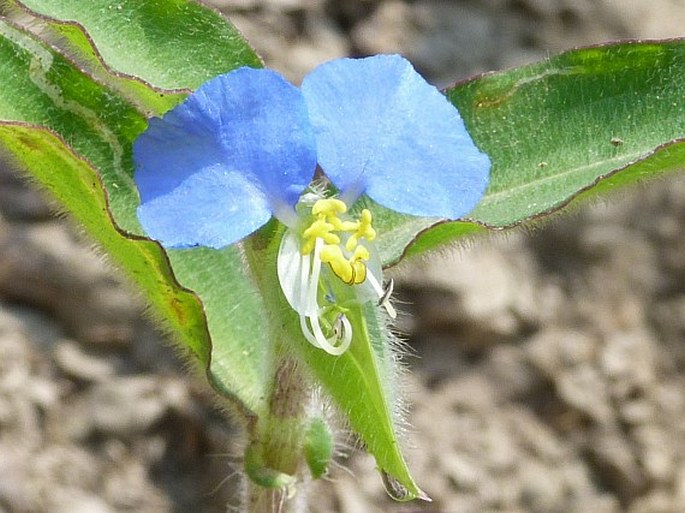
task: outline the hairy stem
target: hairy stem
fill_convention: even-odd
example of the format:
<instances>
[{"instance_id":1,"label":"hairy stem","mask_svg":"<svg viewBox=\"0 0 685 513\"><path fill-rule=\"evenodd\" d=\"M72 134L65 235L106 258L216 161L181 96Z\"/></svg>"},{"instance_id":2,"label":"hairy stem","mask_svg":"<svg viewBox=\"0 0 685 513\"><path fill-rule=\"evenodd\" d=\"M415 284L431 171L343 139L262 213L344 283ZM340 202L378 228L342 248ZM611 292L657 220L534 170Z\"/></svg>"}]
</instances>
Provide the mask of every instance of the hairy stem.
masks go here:
<instances>
[{"instance_id":1,"label":"hairy stem","mask_svg":"<svg viewBox=\"0 0 685 513\"><path fill-rule=\"evenodd\" d=\"M303 446L311 409L312 393L312 384L297 362L289 353L288 342L290 330L286 328L294 319L282 319L281 314L289 310L284 310L275 266L265 265L265 262L276 262L273 247L258 236L244 246L245 255L257 283L263 294L267 311L264 316L270 327L273 368L272 386L266 411L259 412L258 419L249 436L249 445L246 452L245 469L248 476L245 503L247 513L304 513L307 508L306 486L309 476L303 452Z\"/></svg>"},{"instance_id":2,"label":"hairy stem","mask_svg":"<svg viewBox=\"0 0 685 513\"><path fill-rule=\"evenodd\" d=\"M306 506L305 483L307 474L303 456L303 442L306 429L307 413L311 396L308 382L299 370L296 362L287 356L280 360L275 375L274 384L268 412L263 412L260 418L246 457L246 470L249 477L247 503L249 513L304 513Z\"/></svg>"}]
</instances>

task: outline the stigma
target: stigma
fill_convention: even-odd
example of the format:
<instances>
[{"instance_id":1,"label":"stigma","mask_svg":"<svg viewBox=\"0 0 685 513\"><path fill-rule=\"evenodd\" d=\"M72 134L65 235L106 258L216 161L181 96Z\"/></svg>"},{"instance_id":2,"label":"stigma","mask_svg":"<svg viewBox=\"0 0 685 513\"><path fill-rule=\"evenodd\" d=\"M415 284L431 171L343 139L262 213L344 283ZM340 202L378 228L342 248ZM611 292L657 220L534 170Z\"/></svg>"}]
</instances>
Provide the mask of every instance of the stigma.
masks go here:
<instances>
[{"instance_id":1,"label":"stigma","mask_svg":"<svg viewBox=\"0 0 685 513\"><path fill-rule=\"evenodd\" d=\"M357 219L349 216L347 204L336 198L318 198L301 212L304 219L299 228L286 230L278 255L278 274L282 290L291 307L299 314L302 333L311 344L333 355L343 354L352 342L353 329L347 314L353 306L363 304L375 298L379 306L383 306L393 319L397 313L388 300L392 290L382 288L381 265L373 243L376 236L371 212L367 209L361 210Z\"/></svg>"}]
</instances>

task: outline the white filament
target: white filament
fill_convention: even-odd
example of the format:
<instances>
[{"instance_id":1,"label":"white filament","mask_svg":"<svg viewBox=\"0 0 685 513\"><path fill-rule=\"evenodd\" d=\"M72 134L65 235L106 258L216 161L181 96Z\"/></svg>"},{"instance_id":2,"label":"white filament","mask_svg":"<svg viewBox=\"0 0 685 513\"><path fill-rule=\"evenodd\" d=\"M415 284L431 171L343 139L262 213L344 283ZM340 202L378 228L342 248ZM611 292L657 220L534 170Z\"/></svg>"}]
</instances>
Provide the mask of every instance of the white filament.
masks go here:
<instances>
[{"instance_id":1,"label":"white filament","mask_svg":"<svg viewBox=\"0 0 685 513\"><path fill-rule=\"evenodd\" d=\"M320 318L321 310L318 304L318 290L321 266L320 252L324 243L321 238L316 238L313 256L305 255L301 256L302 261L301 268L299 289L300 293L300 299L299 304L302 308L298 311L300 318L300 325L304 336L311 344L335 356L341 355L348 349L352 339L352 327L345 314L340 314L335 324L340 323L340 329L336 329L332 337L325 337L320 324Z\"/></svg>"},{"instance_id":2,"label":"white filament","mask_svg":"<svg viewBox=\"0 0 685 513\"><path fill-rule=\"evenodd\" d=\"M334 333L331 337L326 337L321 326L321 317L323 310L318 303L319 285L322 268L320 254L324 244L323 239L317 237L312 254L301 255L299 238L294 231L288 230L284 235L278 254L277 268L280 285L287 301L298 314L302 333L308 342L332 355L341 355L348 349L352 341L353 331L351 324L346 315L341 312L335 320ZM366 282L370 285L359 289L358 296L361 302L369 301L375 295L379 300L379 306L383 306L391 317L395 318L397 313L388 300L389 292L383 288L369 266L367 266ZM380 273L380 264L377 269Z\"/></svg>"},{"instance_id":3,"label":"white filament","mask_svg":"<svg viewBox=\"0 0 685 513\"><path fill-rule=\"evenodd\" d=\"M382 301L379 305L384 307L389 316L393 319L397 318L397 313L392 305L385 296L386 296L386 291L382 287L371 271L367 268L367 274L366 278L369 282L375 292Z\"/></svg>"}]
</instances>

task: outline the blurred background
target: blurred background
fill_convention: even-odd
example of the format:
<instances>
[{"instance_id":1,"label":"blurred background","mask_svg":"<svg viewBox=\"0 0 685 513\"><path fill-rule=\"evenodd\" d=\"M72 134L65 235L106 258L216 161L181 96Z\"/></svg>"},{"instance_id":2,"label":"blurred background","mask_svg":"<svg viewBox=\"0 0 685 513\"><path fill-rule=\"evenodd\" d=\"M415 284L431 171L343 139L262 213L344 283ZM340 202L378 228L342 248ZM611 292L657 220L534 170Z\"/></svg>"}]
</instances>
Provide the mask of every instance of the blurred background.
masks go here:
<instances>
[{"instance_id":1,"label":"blurred background","mask_svg":"<svg viewBox=\"0 0 685 513\"><path fill-rule=\"evenodd\" d=\"M416 354L407 360L410 433L406 434L411 469L434 503L396 504L387 499L371 458L349 448L328 482L314 484L312 512L577 513L683 513L685 504L685 176L638 188L527 230L483 238L392 270L403 312L398 323ZM145 318L143 303L67 221L53 216L47 203L6 169L0 167L0 513L150 513L223 512L236 504L239 430L213 408L211 394L187 376L173 351ZM430 81L441 87L474 74L523 64L571 47L622 38L676 37L685 33L685 0L213 0L213 4L233 20L269 65L296 82L319 62L342 56L389 52L404 53Z\"/></svg>"}]
</instances>

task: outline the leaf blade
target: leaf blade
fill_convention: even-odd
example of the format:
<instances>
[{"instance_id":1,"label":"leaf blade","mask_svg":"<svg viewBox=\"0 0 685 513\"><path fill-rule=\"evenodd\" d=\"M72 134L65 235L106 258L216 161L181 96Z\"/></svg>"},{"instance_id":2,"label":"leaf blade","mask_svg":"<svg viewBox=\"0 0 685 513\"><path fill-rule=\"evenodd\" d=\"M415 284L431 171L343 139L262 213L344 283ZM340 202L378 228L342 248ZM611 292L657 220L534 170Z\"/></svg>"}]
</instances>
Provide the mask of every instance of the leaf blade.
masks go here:
<instances>
[{"instance_id":1,"label":"leaf blade","mask_svg":"<svg viewBox=\"0 0 685 513\"><path fill-rule=\"evenodd\" d=\"M538 219L580 200L609 189L684 168L685 161L661 169L646 162L658 163L665 144L685 136L680 114L685 108L685 40L677 39L660 42L626 42L573 50L540 62L504 72L488 74L457 85L446 91L447 96L459 109L473 138L481 149L490 155L493 165L490 185L481 203L467 218L457 223L438 223L435 229L426 228L400 240L394 232L392 241L385 241L381 233L379 244L388 250L384 252L386 266L395 263L405 254L414 255L487 228L503 229ZM632 165L645 162L640 173L631 173ZM392 228L411 222L400 219ZM610 179L611 186L603 187L602 182Z\"/></svg>"},{"instance_id":2,"label":"leaf blade","mask_svg":"<svg viewBox=\"0 0 685 513\"><path fill-rule=\"evenodd\" d=\"M115 3L108 0L90 0L85 10L81 0L23 0L18 3L34 13L57 20L79 23L92 40L102 58L112 69L130 76L139 77L155 87L172 90L196 88L208 79L242 65L261 67L261 61L239 32L222 16L208 7L186 0L119 0Z\"/></svg>"},{"instance_id":3,"label":"leaf blade","mask_svg":"<svg viewBox=\"0 0 685 513\"><path fill-rule=\"evenodd\" d=\"M70 151L64 141L55 134L44 128L17 122L0 122L0 140L5 150L11 154L10 160L24 168L31 168L31 178L53 194L60 204L69 206L70 214L77 220L90 236L99 242L115 262L126 269L137 285L147 292L157 311L157 315L167 319L173 330L181 335L187 347L202 364L209 361L209 343L201 306L195 295L175 282L167 259L161 247L156 242L126 234L116 228L110 217L105 194L96 173L90 164ZM54 173L54 168L60 169L59 176Z\"/></svg>"},{"instance_id":4,"label":"leaf blade","mask_svg":"<svg viewBox=\"0 0 685 513\"><path fill-rule=\"evenodd\" d=\"M226 280L218 282L229 299L241 298L245 317L260 318L250 307L259 308L251 299L256 295L253 286L240 270L243 263L237 251L227 251L209 256L195 250L168 257L174 268L173 274L165 253L155 242L145 239L135 214L138 196L132 177L131 144L147 124L144 115L113 91L91 79L66 59L26 32L0 19L0 78L4 81L0 93L0 122L4 128L3 142L6 152L40 184L51 192L74 217L87 225L89 234L105 248L142 289L171 327L181 335L181 342L193 352L207 371L209 380L221 393L233 399L247 415L260 408L263 401L265 381L260 364L263 355L253 350L255 337L260 337L259 325L249 335L222 312L227 304L217 304L214 293L200 302L186 288L201 289L217 282L216 277L184 271L192 268L225 273ZM149 279L145 277L145 265L156 270ZM128 239L139 241L132 246ZM175 300L169 303L166 294Z\"/></svg>"},{"instance_id":5,"label":"leaf blade","mask_svg":"<svg viewBox=\"0 0 685 513\"><path fill-rule=\"evenodd\" d=\"M102 58L83 26L75 22L65 22L35 14L14 0L5 0L0 6L0 14L46 43L72 61L96 80L109 86L148 115L161 115L186 97L185 93L171 92L154 87L140 79L123 74L111 69Z\"/></svg>"},{"instance_id":6,"label":"leaf blade","mask_svg":"<svg viewBox=\"0 0 685 513\"><path fill-rule=\"evenodd\" d=\"M494 155L497 165L507 170L495 173L486 197L471 215L475 219L491 226L507 226L567 203L577 192L610 173L646 156L663 143L682 136L684 132L679 114L685 106L685 81L679 71L685 67L685 41L659 43L627 43L594 47L564 53L550 60L524 68L505 82L517 81L509 85L485 76L477 88L467 84L450 98L480 119L490 121L490 133L476 127L474 135L488 152ZM493 120L507 118L510 127L520 133L506 145L493 131ZM539 198L534 204L529 202L532 196Z\"/></svg>"}]
</instances>

